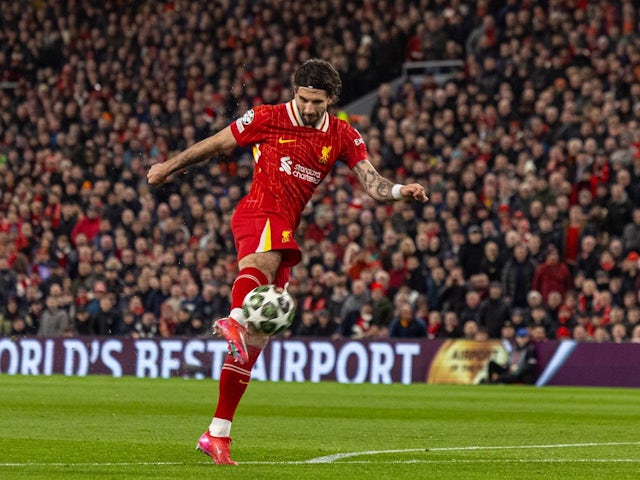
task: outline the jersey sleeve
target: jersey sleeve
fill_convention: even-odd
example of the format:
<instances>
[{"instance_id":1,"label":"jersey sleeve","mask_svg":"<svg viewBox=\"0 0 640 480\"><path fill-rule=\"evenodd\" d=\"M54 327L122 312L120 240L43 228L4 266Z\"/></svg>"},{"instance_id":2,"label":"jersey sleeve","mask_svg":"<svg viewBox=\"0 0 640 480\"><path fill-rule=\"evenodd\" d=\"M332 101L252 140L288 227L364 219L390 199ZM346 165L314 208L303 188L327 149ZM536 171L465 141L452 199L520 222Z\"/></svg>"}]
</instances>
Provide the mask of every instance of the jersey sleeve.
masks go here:
<instances>
[{"instance_id":1,"label":"jersey sleeve","mask_svg":"<svg viewBox=\"0 0 640 480\"><path fill-rule=\"evenodd\" d=\"M264 127L269 120L271 113L270 106L262 105L246 111L243 116L239 118L230 125L232 133L238 145L242 147L262 142L265 130Z\"/></svg>"},{"instance_id":2,"label":"jersey sleeve","mask_svg":"<svg viewBox=\"0 0 640 480\"><path fill-rule=\"evenodd\" d=\"M344 121L343 130L343 135L342 156L341 160L352 170L358 162L367 159L368 155L366 146L364 140L359 132Z\"/></svg>"}]
</instances>

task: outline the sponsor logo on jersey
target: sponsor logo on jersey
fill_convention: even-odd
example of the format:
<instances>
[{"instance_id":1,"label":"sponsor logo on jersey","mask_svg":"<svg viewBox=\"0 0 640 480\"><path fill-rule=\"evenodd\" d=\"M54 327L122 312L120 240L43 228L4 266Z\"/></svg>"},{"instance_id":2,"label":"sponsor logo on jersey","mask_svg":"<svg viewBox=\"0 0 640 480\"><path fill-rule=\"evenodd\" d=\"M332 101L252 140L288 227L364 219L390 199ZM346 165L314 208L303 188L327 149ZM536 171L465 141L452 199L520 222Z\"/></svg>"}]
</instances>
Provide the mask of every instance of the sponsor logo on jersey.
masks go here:
<instances>
[{"instance_id":1,"label":"sponsor logo on jersey","mask_svg":"<svg viewBox=\"0 0 640 480\"><path fill-rule=\"evenodd\" d=\"M278 142L280 144L284 144L296 142L296 139L285 139L281 137L279 137Z\"/></svg>"},{"instance_id":2,"label":"sponsor logo on jersey","mask_svg":"<svg viewBox=\"0 0 640 480\"><path fill-rule=\"evenodd\" d=\"M320 156L319 162L323 164L327 164L329 160L329 155L332 149L332 146L323 146L321 150L321 158Z\"/></svg>"},{"instance_id":3,"label":"sponsor logo on jersey","mask_svg":"<svg viewBox=\"0 0 640 480\"><path fill-rule=\"evenodd\" d=\"M364 139L361 137L354 139L354 145L357 146L364 144Z\"/></svg>"},{"instance_id":4,"label":"sponsor logo on jersey","mask_svg":"<svg viewBox=\"0 0 640 480\"><path fill-rule=\"evenodd\" d=\"M304 166L299 164L294 164L290 157L287 156L280 159L280 164L279 171L283 172L296 178L302 180L312 183L316 185L320 183L322 175L321 172Z\"/></svg>"},{"instance_id":5,"label":"sponsor logo on jersey","mask_svg":"<svg viewBox=\"0 0 640 480\"><path fill-rule=\"evenodd\" d=\"M293 174L292 173L292 160L288 157L282 157L280 160L281 164L279 170L279 171L284 172L289 175Z\"/></svg>"},{"instance_id":6,"label":"sponsor logo on jersey","mask_svg":"<svg viewBox=\"0 0 640 480\"><path fill-rule=\"evenodd\" d=\"M319 184L321 180L321 172L304 166L297 163L294 167L292 174L294 177L314 184Z\"/></svg>"},{"instance_id":7,"label":"sponsor logo on jersey","mask_svg":"<svg viewBox=\"0 0 640 480\"><path fill-rule=\"evenodd\" d=\"M287 243L291 242L291 231L289 230L284 230L286 231L282 231L282 243Z\"/></svg>"}]
</instances>

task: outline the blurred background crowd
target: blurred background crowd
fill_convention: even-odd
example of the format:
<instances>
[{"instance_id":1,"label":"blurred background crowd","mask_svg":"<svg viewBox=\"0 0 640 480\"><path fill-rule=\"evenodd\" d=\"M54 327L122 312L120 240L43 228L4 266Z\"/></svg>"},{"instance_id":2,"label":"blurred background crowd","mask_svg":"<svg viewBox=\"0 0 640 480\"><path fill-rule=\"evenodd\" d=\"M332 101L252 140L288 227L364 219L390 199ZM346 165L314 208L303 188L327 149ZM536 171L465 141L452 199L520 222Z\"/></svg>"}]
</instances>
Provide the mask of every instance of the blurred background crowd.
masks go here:
<instances>
[{"instance_id":1,"label":"blurred background crowd","mask_svg":"<svg viewBox=\"0 0 640 480\"><path fill-rule=\"evenodd\" d=\"M290 100L291 73L304 61L315 56L331 61L343 77L343 94L334 111L361 131L376 169L398 183L420 182L428 188L429 204L378 204L363 193L354 177L343 164L322 184L305 211L297 239L304 251L303 262L294 268L289 290L298 299L296 321L286 335L341 337L511 338L523 326L535 341L571 338L581 341L640 341L640 9L631 0L500 0L336 1L251 0L106 2L35 0L3 3L0 19L0 335L123 335L137 337L209 335L212 321L228 313L230 288L237 270L229 216L250 185L253 160L246 149L191 169L160 189L147 186L146 169L221 129L254 105ZM388 83L402 74L403 62L461 58L463 65L441 84L428 74L393 88ZM349 115L344 106L375 89L378 95L369 115Z\"/></svg>"}]
</instances>

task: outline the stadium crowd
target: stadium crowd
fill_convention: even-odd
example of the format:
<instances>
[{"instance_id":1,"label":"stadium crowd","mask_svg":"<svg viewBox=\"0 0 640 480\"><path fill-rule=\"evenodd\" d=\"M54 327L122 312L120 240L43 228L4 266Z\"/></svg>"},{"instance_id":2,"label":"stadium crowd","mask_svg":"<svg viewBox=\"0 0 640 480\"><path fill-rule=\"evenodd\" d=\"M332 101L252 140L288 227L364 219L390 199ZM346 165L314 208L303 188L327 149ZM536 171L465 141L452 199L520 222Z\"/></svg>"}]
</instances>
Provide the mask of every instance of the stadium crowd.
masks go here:
<instances>
[{"instance_id":1,"label":"stadium crowd","mask_svg":"<svg viewBox=\"0 0 640 480\"><path fill-rule=\"evenodd\" d=\"M340 166L320 187L304 213L303 224L296 237L304 252L303 261L295 267L289 289L299 302L295 324L285 335L352 337L512 338L519 327L527 326L534 341L571 338L581 341L640 342L640 10L632 0L516 0L323 1L105 2L45 0L4 4L0 25L0 335L124 335L138 337L209 334L212 321L228 313L230 288L236 272L229 220L234 206L251 185L252 156L243 150L194 168L162 188L149 188L144 179L149 166L218 131L254 105L290 99L290 73L309 57L331 60L343 77L342 99L334 112L355 124L367 142L372 163L384 175L401 183L416 181L426 186L431 200L425 205L377 204L361 191L346 166ZM440 85L428 72L419 80L409 78L395 91L388 82L400 75L403 61L463 59L465 65ZM375 88L379 94L370 115L350 116L340 108Z\"/></svg>"}]
</instances>

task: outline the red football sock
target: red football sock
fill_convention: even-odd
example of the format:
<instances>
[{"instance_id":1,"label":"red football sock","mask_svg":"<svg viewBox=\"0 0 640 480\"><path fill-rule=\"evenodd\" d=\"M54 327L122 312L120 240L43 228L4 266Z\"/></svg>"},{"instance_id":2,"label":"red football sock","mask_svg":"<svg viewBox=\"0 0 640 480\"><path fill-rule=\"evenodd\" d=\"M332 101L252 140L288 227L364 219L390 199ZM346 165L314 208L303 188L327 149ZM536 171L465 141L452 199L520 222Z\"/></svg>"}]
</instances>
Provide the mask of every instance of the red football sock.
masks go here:
<instances>
[{"instance_id":1,"label":"red football sock","mask_svg":"<svg viewBox=\"0 0 640 480\"><path fill-rule=\"evenodd\" d=\"M219 397L214 417L227 420L232 421L236 410L243 395L249 383L251 376L251 370L263 349L249 345L248 350L249 360L244 364L240 365L236 363L230 355L226 356L222 369L219 382Z\"/></svg>"},{"instance_id":2,"label":"red football sock","mask_svg":"<svg viewBox=\"0 0 640 480\"><path fill-rule=\"evenodd\" d=\"M241 269L232 287L231 295L232 299L231 304L231 309L237 308L241 308L245 297L250 291L259 286L268 284L269 282L268 277L263 272L256 268L251 267Z\"/></svg>"}]
</instances>

